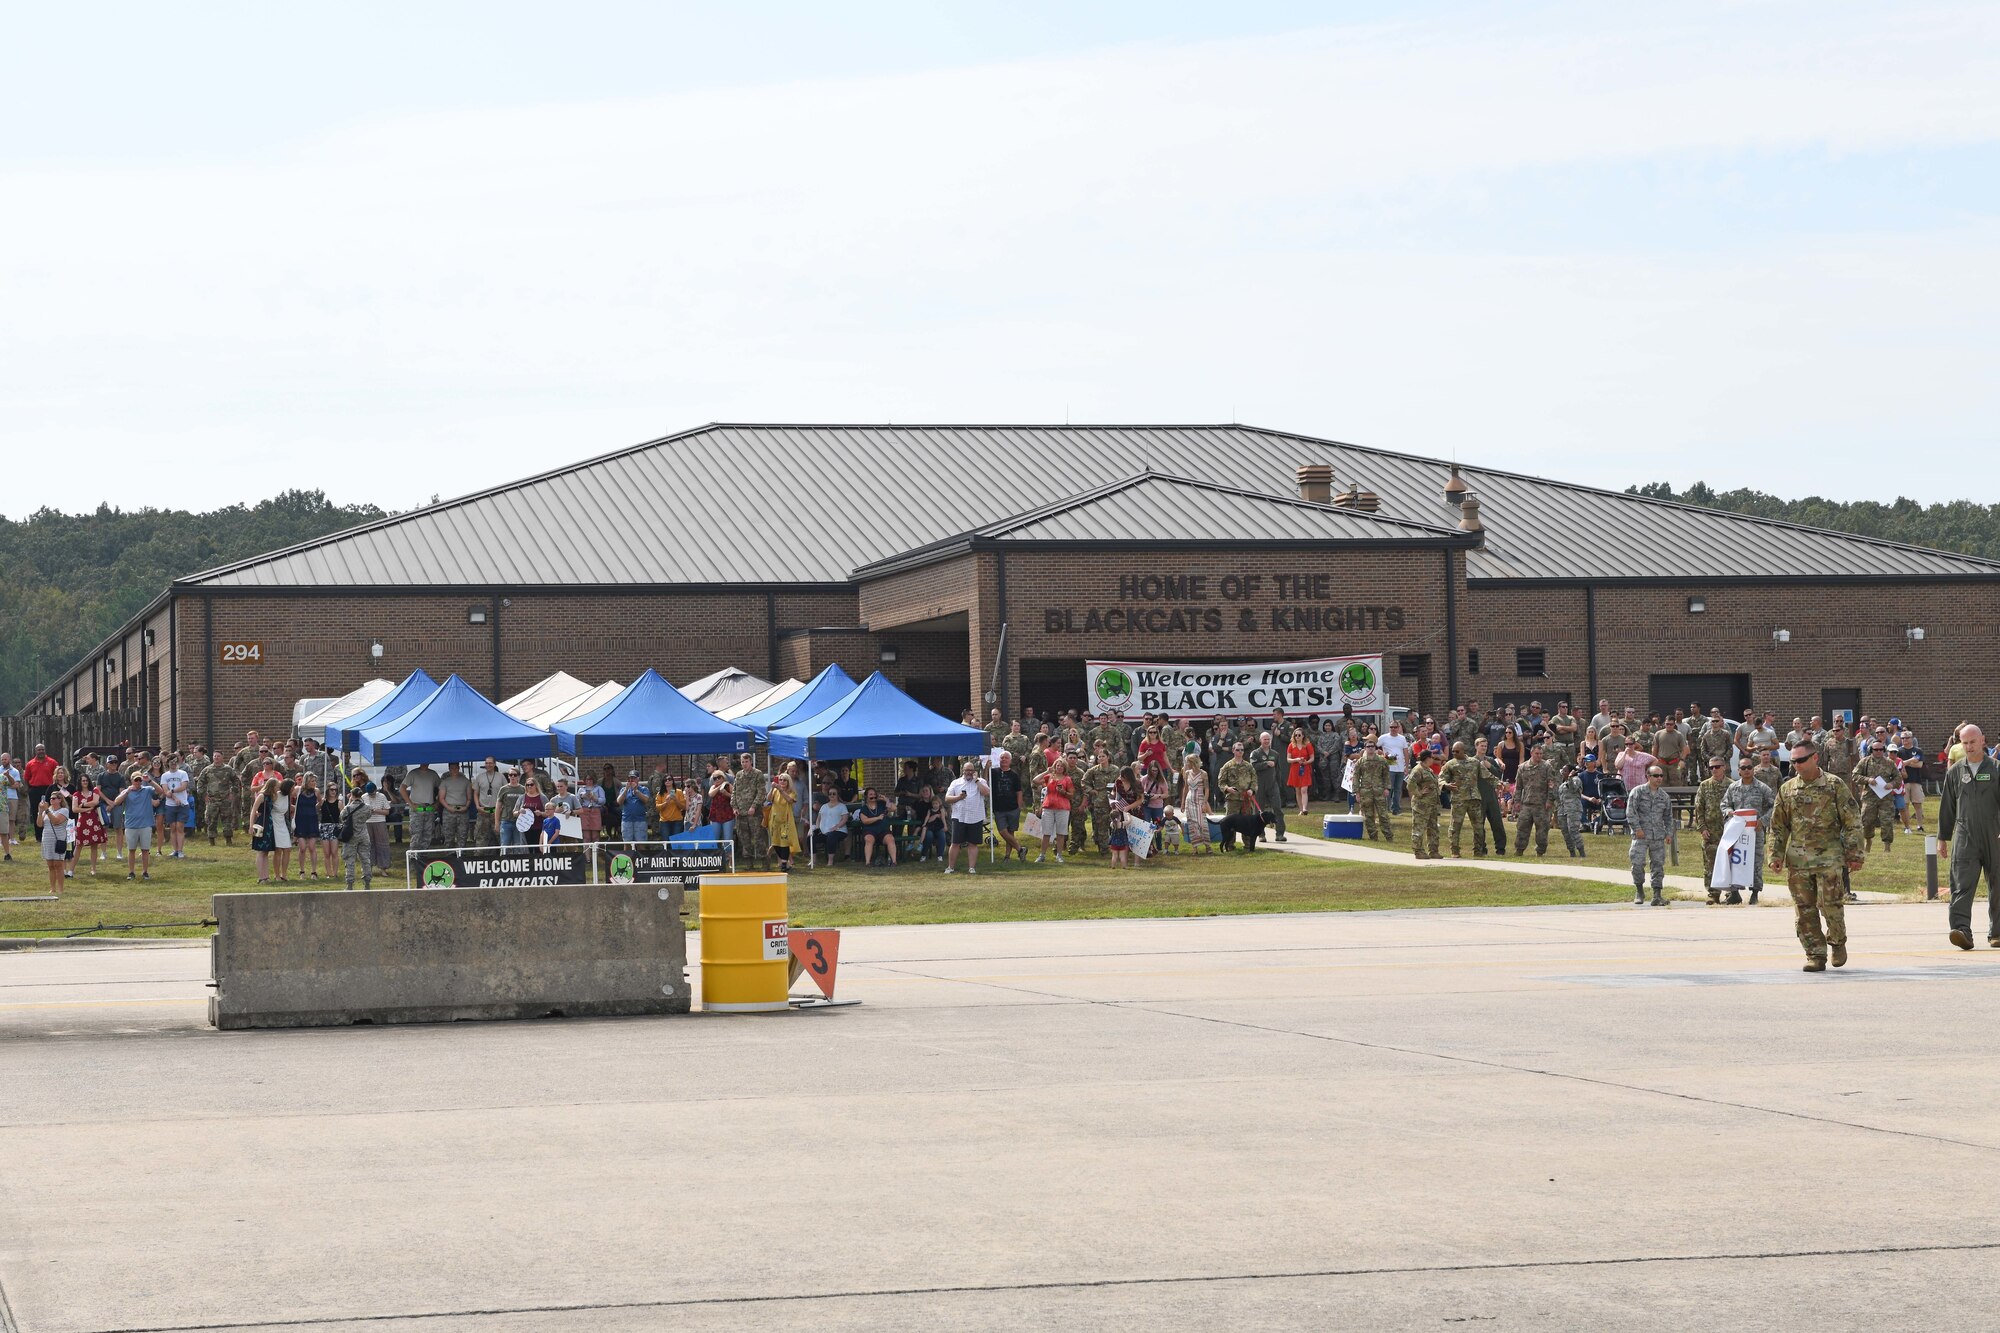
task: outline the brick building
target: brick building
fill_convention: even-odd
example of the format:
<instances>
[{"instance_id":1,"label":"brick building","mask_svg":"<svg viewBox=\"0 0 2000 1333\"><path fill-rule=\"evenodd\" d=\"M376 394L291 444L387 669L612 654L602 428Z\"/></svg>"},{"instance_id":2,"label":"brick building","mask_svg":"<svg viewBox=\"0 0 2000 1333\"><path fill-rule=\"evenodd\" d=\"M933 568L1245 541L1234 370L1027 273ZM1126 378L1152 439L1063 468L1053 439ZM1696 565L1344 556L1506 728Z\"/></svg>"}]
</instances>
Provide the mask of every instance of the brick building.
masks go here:
<instances>
[{"instance_id":1,"label":"brick building","mask_svg":"<svg viewBox=\"0 0 2000 1333\"><path fill-rule=\"evenodd\" d=\"M340 695L371 676L456 672L497 699L556 671L626 681L650 665L680 683L726 666L801 679L836 660L858 678L878 668L927 704L953 715L990 692L1007 712L1081 705L1086 657L1221 663L1383 651L1394 701L1424 710L1522 700L1772 708L1784 718L1850 706L1904 716L1929 742L1995 697L2000 671L1985 648L2000 635L2000 563L1245 426L1089 427L711 425L218 569L189 573L29 705L34 713L144 706L151 744L229 741L249 727L282 732L298 698Z\"/></svg>"}]
</instances>

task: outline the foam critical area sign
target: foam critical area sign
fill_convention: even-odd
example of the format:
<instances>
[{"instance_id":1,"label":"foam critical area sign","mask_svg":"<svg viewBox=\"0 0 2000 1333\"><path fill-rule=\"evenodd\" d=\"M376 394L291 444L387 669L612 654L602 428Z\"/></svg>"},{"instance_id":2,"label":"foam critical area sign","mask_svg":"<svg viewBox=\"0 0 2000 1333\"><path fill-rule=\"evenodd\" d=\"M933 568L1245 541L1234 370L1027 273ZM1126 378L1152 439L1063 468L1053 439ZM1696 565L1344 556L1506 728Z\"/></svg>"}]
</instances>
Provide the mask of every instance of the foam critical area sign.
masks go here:
<instances>
[{"instance_id":1,"label":"foam critical area sign","mask_svg":"<svg viewBox=\"0 0 2000 1333\"><path fill-rule=\"evenodd\" d=\"M1378 711L1384 706L1382 654L1329 657L1290 662L1239 664L1178 664L1154 662L1086 661L1086 688L1092 712L1193 718L1267 714L1279 708L1291 713L1331 713L1350 706L1357 713Z\"/></svg>"}]
</instances>

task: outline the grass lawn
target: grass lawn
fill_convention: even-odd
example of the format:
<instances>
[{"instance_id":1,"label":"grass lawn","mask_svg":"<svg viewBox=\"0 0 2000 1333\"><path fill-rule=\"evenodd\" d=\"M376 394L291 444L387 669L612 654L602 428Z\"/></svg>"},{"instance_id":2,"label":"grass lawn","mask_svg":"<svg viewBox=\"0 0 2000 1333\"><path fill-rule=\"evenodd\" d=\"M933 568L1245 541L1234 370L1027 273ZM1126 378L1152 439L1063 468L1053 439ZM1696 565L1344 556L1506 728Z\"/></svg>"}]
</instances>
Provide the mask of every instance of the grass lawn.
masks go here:
<instances>
[{"instance_id":1,"label":"grass lawn","mask_svg":"<svg viewBox=\"0 0 2000 1333\"><path fill-rule=\"evenodd\" d=\"M1862 870L1851 876L1852 887L1859 890L1897 894L1910 899L1922 899L1925 889L1924 833L1898 831L1893 847L1885 853L1878 838ZM1560 831L1551 827L1549 864L1582 864L1628 872L1630 839L1624 835L1584 834L1588 856L1572 861L1563 847ZM1668 874L1702 875L1700 834L1682 828L1678 837L1679 865L1668 864ZM1343 803L1313 805L1306 821L1288 813L1289 832L1318 836L1324 813L1347 813ZM1407 812L1391 819L1392 847L1408 850L1411 820ZM1948 884L1947 849L1940 846L1938 873L1942 892ZM1441 822L1441 850L1449 857L1450 813L1444 812ZM1464 830L1462 843L1466 862L1474 865L1470 827ZM1516 826L1508 823L1510 862ZM1527 860L1537 860L1531 839ZM1766 880L1783 887L1767 869Z\"/></svg>"},{"instance_id":2,"label":"grass lawn","mask_svg":"<svg viewBox=\"0 0 2000 1333\"><path fill-rule=\"evenodd\" d=\"M984 864L978 876L943 875L936 863L866 870L843 865L795 873L790 884L793 917L802 925L847 925L1175 916L1484 905L1569 904L1622 901L1621 886L1472 870L1447 875L1416 866L1329 862L1268 850L1252 854L1158 857L1130 870L1114 870L1093 851L1064 865ZM97 924L198 922L209 915L213 893L257 891L251 854L244 848L216 849L191 844L186 862L155 862L152 882L126 881L119 862L102 863L94 879L81 867L58 902L0 902L0 931L62 935ZM17 851L13 862L0 863L0 897L41 894L47 886L39 855ZM141 936L204 936L209 929L195 925L107 933ZM294 890L339 885L308 882L286 886Z\"/></svg>"}]
</instances>

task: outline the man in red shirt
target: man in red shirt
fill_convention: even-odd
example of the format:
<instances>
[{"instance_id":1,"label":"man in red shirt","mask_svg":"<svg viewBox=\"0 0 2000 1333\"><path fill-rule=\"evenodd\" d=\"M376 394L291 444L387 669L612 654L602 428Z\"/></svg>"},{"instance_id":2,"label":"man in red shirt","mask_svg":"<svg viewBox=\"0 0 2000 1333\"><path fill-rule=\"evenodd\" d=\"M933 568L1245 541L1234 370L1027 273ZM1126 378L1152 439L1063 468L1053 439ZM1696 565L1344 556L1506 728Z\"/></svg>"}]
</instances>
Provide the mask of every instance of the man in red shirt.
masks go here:
<instances>
[{"instance_id":1,"label":"man in red shirt","mask_svg":"<svg viewBox=\"0 0 2000 1333\"><path fill-rule=\"evenodd\" d=\"M23 777L28 789L27 810L31 819L39 814L42 801L46 799L55 785L55 774L58 766L55 760L47 755L45 745L36 744L33 755L23 766Z\"/></svg>"}]
</instances>

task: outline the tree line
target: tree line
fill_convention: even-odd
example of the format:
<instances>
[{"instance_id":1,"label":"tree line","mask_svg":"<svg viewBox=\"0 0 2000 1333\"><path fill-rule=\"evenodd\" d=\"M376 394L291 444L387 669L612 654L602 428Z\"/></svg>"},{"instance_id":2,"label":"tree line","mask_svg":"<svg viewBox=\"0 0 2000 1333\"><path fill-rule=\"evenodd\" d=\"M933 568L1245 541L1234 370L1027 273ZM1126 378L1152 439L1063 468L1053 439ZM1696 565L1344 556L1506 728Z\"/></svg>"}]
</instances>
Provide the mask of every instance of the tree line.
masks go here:
<instances>
[{"instance_id":1,"label":"tree line","mask_svg":"<svg viewBox=\"0 0 2000 1333\"><path fill-rule=\"evenodd\" d=\"M174 579L384 517L386 511L373 505L336 506L319 490L291 490L252 506L234 505L201 513L150 508L128 511L101 504L94 512L72 515L45 508L21 520L0 518L0 678L0 713L11 714L137 613Z\"/></svg>"},{"instance_id":2,"label":"tree line","mask_svg":"<svg viewBox=\"0 0 2000 1333\"><path fill-rule=\"evenodd\" d=\"M1962 500L1924 505L1902 496L1887 504L1877 501L1838 502L1817 496L1788 500L1745 487L1721 493L1698 481L1681 492L1664 482L1626 488L1630 494L1988 558L2000 559L2000 505L1984 505Z\"/></svg>"}]
</instances>

